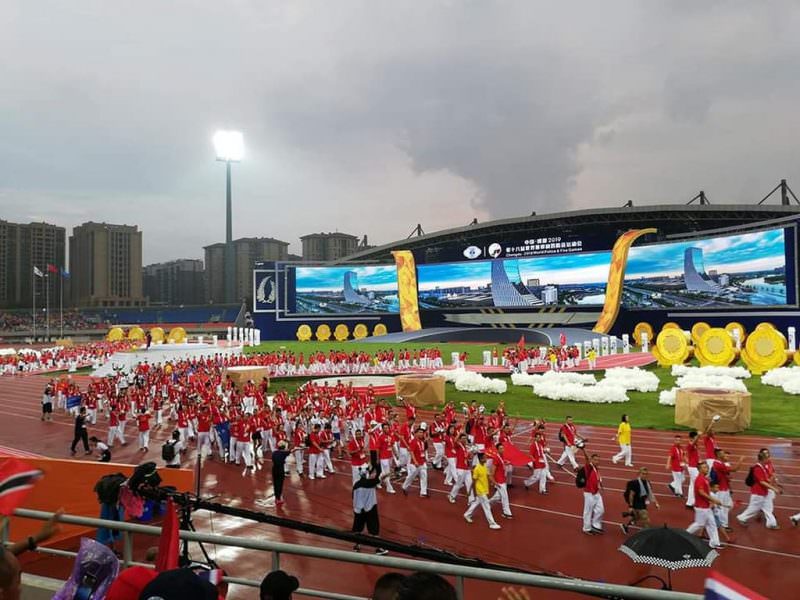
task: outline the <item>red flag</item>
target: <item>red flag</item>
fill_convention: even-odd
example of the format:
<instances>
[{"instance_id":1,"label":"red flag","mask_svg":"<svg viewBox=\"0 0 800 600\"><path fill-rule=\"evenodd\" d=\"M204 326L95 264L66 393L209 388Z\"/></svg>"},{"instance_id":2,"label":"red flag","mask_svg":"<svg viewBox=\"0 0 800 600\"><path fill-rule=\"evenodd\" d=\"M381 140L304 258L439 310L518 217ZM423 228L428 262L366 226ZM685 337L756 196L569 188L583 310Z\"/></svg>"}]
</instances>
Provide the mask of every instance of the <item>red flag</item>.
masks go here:
<instances>
[{"instance_id":1,"label":"red flag","mask_svg":"<svg viewBox=\"0 0 800 600\"><path fill-rule=\"evenodd\" d=\"M531 462L532 460L531 456L523 452L511 443L508 442L504 444L504 458L510 462L513 466L518 467L524 466Z\"/></svg>"},{"instance_id":2,"label":"red flag","mask_svg":"<svg viewBox=\"0 0 800 600\"><path fill-rule=\"evenodd\" d=\"M162 523L162 529L160 538L157 558L155 566L158 572L174 569L179 567L179 524L176 509L172 499L167 500L165 517Z\"/></svg>"},{"instance_id":3,"label":"red flag","mask_svg":"<svg viewBox=\"0 0 800 600\"><path fill-rule=\"evenodd\" d=\"M58 270L57 266L51 264L47 264L47 270L48 272L58 274L59 272L59 268Z\"/></svg>"},{"instance_id":4,"label":"red flag","mask_svg":"<svg viewBox=\"0 0 800 600\"><path fill-rule=\"evenodd\" d=\"M525 339L524 335L521 335L520 339L518 342L517 346L520 351L524 351L525 349Z\"/></svg>"},{"instance_id":5,"label":"red flag","mask_svg":"<svg viewBox=\"0 0 800 600\"><path fill-rule=\"evenodd\" d=\"M9 458L0 465L0 515L11 515L16 508L20 506L37 481L43 476L42 471L34 468L23 461L15 458Z\"/></svg>"}]
</instances>

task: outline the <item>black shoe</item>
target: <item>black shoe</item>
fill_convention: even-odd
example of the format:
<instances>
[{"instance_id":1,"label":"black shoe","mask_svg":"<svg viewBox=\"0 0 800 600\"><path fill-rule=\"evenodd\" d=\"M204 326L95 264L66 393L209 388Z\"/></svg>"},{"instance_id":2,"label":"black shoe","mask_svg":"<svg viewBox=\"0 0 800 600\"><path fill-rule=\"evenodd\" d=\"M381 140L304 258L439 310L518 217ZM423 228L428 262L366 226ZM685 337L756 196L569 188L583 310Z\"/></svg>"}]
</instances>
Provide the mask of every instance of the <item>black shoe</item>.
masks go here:
<instances>
[{"instance_id":1,"label":"black shoe","mask_svg":"<svg viewBox=\"0 0 800 600\"><path fill-rule=\"evenodd\" d=\"M355 544L353 548L353 551L358 552L360 552L360 546L359 544Z\"/></svg>"},{"instance_id":2,"label":"black shoe","mask_svg":"<svg viewBox=\"0 0 800 600\"><path fill-rule=\"evenodd\" d=\"M592 527L592 532L598 534L603 534L604 532L604 530L600 528L598 528Z\"/></svg>"},{"instance_id":3,"label":"black shoe","mask_svg":"<svg viewBox=\"0 0 800 600\"><path fill-rule=\"evenodd\" d=\"M688 510L694 510L694 507L695 506L686 504L685 507Z\"/></svg>"},{"instance_id":4,"label":"black shoe","mask_svg":"<svg viewBox=\"0 0 800 600\"><path fill-rule=\"evenodd\" d=\"M620 528L622 529L623 533L627 535L629 533L629 529L630 525L624 523L620 523Z\"/></svg>"}]
</instances>

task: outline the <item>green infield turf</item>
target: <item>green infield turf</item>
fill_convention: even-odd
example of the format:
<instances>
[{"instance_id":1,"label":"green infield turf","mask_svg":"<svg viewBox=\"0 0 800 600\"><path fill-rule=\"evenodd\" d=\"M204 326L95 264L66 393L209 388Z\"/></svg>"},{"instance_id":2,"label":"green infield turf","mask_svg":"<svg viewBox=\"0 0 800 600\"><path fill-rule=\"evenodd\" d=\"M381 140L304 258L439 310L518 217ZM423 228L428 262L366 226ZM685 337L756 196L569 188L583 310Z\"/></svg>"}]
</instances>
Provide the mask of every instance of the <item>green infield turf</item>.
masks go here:
<instances>
[{"instance_id":1,"label":"green infield turf","mask_svg":"<svg viewBox=\"0 0 800 600\"><path fill-rule=\"evenodd\" d=\"M476 399L490 410L503 398L510 416L522 418L540 417L552 421L561 421L568 414L584 424L616 426L623 412L629 414L633 428L678 429L674 424L674 408L658 405L658 392L627 392L631 402L616 404L597 404L549 400L535 396L530 387L512 386L509 376L501 376L508 384L508 393L500 395L460 392L451 384L447 384L447 398L457 403ZM787 394L778 388L761 384L759 376L753 376L744 382L752 396L752 423L748 433L792 437L800 437L800 398ZM442 352L445 364L449 364L449 353L467 351L469 364L481 364L483 350L491 350L495 345L467 344L413 344L387 345L353 342L305 342L287 341L262 343L258 348L247 348L247 352L267 352L283 349L306 354L319 350L327 353L330 349L373 352L387 348L415 350L435 346ZM647 368L660 378L659 391L673 387L674 381L669 369L652 366ZM276 382L276 389L285 388L291 392L308 377Z\"/></svg>"}]
</instances>

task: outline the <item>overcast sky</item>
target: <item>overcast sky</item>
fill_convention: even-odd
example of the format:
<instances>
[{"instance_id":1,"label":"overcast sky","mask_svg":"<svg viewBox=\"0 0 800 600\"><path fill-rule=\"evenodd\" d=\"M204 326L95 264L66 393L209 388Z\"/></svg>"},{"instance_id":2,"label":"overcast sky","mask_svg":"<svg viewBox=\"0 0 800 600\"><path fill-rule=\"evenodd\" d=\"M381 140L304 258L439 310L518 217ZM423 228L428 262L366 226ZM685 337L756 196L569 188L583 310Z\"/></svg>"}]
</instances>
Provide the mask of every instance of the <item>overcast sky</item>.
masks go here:
<instances>
[{"instance_id":1,"label":"overcast sky","mask_svg":"<svg viewBox=\"0 0 800 600\"><path fill-rule=\"evenodd\" d=\"M69 227L90 219L139 225L144 232L144 263L202 255L201 246L224 239L224 166L215 162L210 138L218 127L244 131L247 158L234 168L234 236L277 236L299 253L299 235L336 229L384 243L405 237L418 222L427 232L486 219L598 206L684 202L703 188L713 203L757 201L784 176L799 189L800 4L789 1L626 2L442 1L214 1L2 0L0 16L0 218L15 221L44 220Z\"/></svg>"}]
</instances>

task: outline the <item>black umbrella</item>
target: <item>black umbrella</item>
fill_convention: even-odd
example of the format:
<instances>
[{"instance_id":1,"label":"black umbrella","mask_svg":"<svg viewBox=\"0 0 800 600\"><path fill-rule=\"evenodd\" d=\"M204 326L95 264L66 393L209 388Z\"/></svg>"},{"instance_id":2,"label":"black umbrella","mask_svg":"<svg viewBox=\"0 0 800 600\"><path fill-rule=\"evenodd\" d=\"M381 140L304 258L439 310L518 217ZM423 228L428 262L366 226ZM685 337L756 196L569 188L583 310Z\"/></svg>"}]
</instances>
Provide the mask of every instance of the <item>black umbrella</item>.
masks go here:
<instances>
[{"instance_id":1,"label":"black umbrella","mask_svg":"<svg viewBox=\"0 0 800 600\"><path fill-rule=\"evenodd\" d=\"M710 567L718 555L717 551L710 548L706 542L682 529L666 527L652 528L644 529L627 539L619 549L637 563L648 564L665 568L670 572L670 580L672 570L688 568Z\"/></svg>"}]
</instances>

